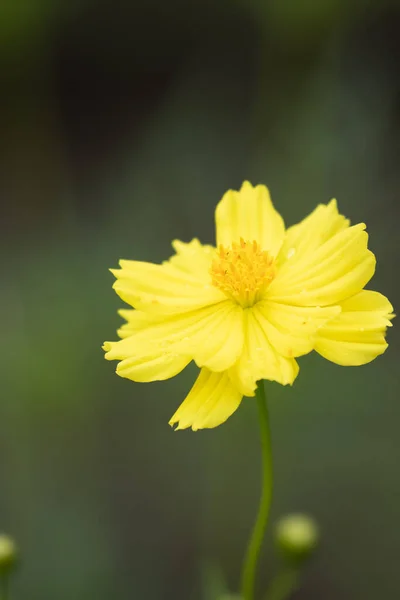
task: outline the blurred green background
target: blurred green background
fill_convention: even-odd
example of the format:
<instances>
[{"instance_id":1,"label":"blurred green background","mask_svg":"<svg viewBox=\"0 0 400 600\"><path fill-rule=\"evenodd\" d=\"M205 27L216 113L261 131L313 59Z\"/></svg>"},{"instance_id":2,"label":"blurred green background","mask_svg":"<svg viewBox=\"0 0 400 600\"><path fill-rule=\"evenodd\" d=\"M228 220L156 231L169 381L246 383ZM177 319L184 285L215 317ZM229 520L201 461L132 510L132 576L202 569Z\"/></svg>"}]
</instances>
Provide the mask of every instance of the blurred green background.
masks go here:
<instances>
[{"instance_id":1,"label":"blurred green background","mask_svg":"<svg viewBox=\"0 0 400 600\"><path fill-rule=\"evenodd\" d=\"M284 0L139 0L2 0L0 8L0 108L1 282L0 529L16 537L24 559L13 586L13 599L216 600L201 580L205 563L221 568L232 591L238 588L240 563L258 499L260 463L255 405L248 398L226 425L211 431L173 433L167 422L193 383L195 367L169 382L141 385L114 376L114 363L105 363L101 343L115 337L121 303L111 288L113 278L108 271L121 257L160 261L171 255L170 239L213 241L213 209L225 190L248 180L267 184L287 224L295 223L321 202L337 197L341 211L355 222L366 221L379 267L371 285L399 305L398 253L400 93L400 7L397 2ZM276 471L272 520L289 511L306 511L318 519L324 539L297 599L368 600L400 597L399 359L400 347L395 323L388 352L367 367L343 369L313 355L300 359L301 373L292 389L268 384ZM261 590L275 568L270 532L258 577Z\"/></svg>"}]
</instances>

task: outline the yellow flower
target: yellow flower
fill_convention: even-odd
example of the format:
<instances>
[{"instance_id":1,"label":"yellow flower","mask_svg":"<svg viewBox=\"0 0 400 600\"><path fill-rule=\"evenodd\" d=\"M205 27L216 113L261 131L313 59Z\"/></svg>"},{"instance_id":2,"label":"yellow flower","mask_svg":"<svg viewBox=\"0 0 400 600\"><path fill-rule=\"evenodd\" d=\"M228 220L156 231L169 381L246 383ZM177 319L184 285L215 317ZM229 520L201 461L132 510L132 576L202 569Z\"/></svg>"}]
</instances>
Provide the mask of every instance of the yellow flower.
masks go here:
<instances>
[{"instance_id":1,"label":"yellow flower","mask_svg":"<svg viewBox=\"0 0 400 600\"><path fill-rule=\"evenodd\" d=\"M380 293L363 289L374 274L376 257L367 248L368 237L363 224L351 226L346 218L338 213L335 199L326 205L320 205L300 223L285 230L283 219L275 209L265 186L244 182L240 191L228 190L216 208L216 248L201 244L196 238L187 244L177 240L172 243L175 253L169 260L160 265L144 262L120 260L120 269L112 271L117 279L113 286L119 296L134 309L119 311L126 322L118 332L122 340L103 344L107 360L119 360L117 375L139 382L165 380L179 373L193 360L201 370L193 387L170 421L177 429L214 427L222 423L238 408L243 396L254 396L257 381L265 379L291 385L300 371L296 358L313 350L337 364L348 366L368 363L386 350L385 333L393 316L391 303Z\"/></svg>"}]
</instances>

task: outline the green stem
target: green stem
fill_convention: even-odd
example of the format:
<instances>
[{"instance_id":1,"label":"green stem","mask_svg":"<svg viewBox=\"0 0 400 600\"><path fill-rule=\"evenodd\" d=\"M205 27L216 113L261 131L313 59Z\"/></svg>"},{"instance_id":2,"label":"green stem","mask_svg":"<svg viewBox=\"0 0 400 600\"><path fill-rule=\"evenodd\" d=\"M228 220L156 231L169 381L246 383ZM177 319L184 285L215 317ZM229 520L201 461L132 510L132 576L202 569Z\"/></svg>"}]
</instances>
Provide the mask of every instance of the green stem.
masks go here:
<instances>
[{"instance_id":1,"label":"green stem","mask_svg":"<svg viewBox=\"0 0 400 600\"><path fill-rule=\"evenodd\" d=\"M4 575L0 576L0 600L8 600L8 579L7 575Z\"/></svg>"},{"instance_id":2,"label":"green stem","mask_svg":"<svg viewBox=\"0 0 400 600\"><path fill-rule=\"evenodd\" d=\"M272 581L269 589L265 598L265 600L288 600L295 591L299 588L300 582L300 569L295 567L290 567L288 566L281 569Z\"/></svg>"},{"instance_id":3,"label":"green stem","mask_svg":"<svg viewBox=\"0 0 400 600\"><path fill-rule=\"evenodd\" d=\"M262 490L258 513L249 543L243 566L242 577L242 594L243 600L254 600L254 595L256 568L260 553L265 531L267 525L272 495L272 460L269 418L263 382L259 381L256 393L257 404L259 413L260 433L262 457Z\"/></svg>"}]
</instances>

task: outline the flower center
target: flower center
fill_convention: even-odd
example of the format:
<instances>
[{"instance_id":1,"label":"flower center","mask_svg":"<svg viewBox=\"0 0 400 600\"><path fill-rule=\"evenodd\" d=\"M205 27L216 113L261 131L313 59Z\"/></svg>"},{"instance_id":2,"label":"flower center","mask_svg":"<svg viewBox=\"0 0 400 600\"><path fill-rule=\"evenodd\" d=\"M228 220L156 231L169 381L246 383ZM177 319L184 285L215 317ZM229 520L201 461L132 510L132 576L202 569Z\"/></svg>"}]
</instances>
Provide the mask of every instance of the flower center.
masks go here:
<instances>
[{"instance_id":1,"label":"flower center","mask_svg":"<svg viewBox=\"0 0 400 600\"><path fill-rule=\"evenodd\" d=\"M233 243L231 247L219 246L217 257L213 261L210 271L213 285L244 307L252 306L258 301L274 277L276 272L273 258L267 252L262 250L259 244L255 241L251 242L245 241L241 238L239 243Z\"/></svg>"}]
</instances>

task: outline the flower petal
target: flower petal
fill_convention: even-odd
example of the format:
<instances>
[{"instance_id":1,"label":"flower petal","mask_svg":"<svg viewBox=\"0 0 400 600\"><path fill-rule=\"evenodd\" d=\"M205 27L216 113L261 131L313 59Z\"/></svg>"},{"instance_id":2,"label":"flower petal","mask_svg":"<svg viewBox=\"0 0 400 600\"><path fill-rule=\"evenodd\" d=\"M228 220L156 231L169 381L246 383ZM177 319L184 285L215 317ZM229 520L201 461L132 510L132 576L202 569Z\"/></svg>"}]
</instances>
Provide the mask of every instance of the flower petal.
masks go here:
<instances>
[{"instance_id":1,"label":"flower petal","mask_svg":"<svg viewBox=\"0 0 400 600\"><path fill-rule=\"evenodd\" d=\"M197 312L197 322L194 327L188 328L184 327L181 331L181 339L172 345L172 349L175 353L192 357L199 367L206 367L214 371L222 371L231 367L236 361L242 352L244 340L243 311L242 307L228 300L215 306L207 308Z\"/></svg>"},{"instance_id":2,"label":"flower petal","mask_svg":"<svg viewBox=\"0 0 400 600\"><path fill-rule=\"evenodd\" d=\"M306 251L301 251L297 257L296 247L294 253L282 261L275 279L271 283L268 292L268 298L277 302L302 306L323 306L336 304L359 292L371 278L375 269L375 257L367 248L368 237L363 223L352 227L343 228L316 248L312 247ZM313 234L318 237L319 233L316 229Z\"/></svg>"},{"instance_id":3,"label":"flower petal","mask_svg":"<svg viewBox=\"0 0 400 600\"><path fill-rule=\"evenodd\" d=\"M105 342L103 348L106 360L119 360L116 371L119 376L130 379L136 382L148 382L165 380L175 376L183 370L191 361L190 357L178 355L168 351L164 351L159 347L140 344L140 335L133 335L118 342Z\"/></svg>"},{"instance_id":4,"label":"flower petal","mask_svg":"<svg viewBox=\"0 0 400 600\"><path fill-rule=\"evenodd\" d=\"M190 358L167 352L161 352L158 350L147 348L139 350L137 348L135 353L124 357L117 365L117 374L121 377L143 383L147 383L151 381L162 381L178 375L190 362ZM117 358L117 354L122 359L120 349L115 347L122 342L105 342L102 349L106 351L105 359L109 360L113 360Z\"/></svg>"},{"instance_id":5,"label":"flower petal","mask_svg":"<svg viewBox=\"0 0 400 600\"><path fill-rule=\"evenodd\" d=\"M194 310L203 306L214 304L226 299L223 293L211 284L211 278L205 279L203 266L196 272L195 266L192 273L180 267L179 259L188 262L188 257L186 252L184 259L177 257L161 265L145 262L120 260L121 269L111 270L117 279L113 286L119 296L126 302L135 308L156 314L171 314ZM193 266L197 261L193 260Z\"/></svg>"},{"instance_id":6,"label":"flower petal","mask_svg":"<svg viewBox=\"0 0 400 600\"><path fill-rule=\"evenodd\" d=\"M229 373L232 380L245 396L254 396L258 380L264 379L276 381L284 385L292 384L298 373L299 369L296 361L291 357L282 356L272 345L265 330L266 320L257 304L253 307L245 311L245 343L243 353L235 365L230 369Z\"/></svg>"},{"instance_id":7,"label":"flower petal","mask_svg":"<svg viewBox=\"0 0 400 600\"><path fill-rule=\"evenodd\" d=\"M320 307L303 307L281 304L274 302L263 301L257 304L259 321L269 341L275 350L280 354L287 357L297 357L309 353L314 347L316 332L323 325L339 314L341 310L340 306Z\"/></svg>"},{"instance_id":8,"label":"flower petal","mask_svg":"<svg viewBox=\"0 0 400 600\"><path fill-rule=\"evenodd\" d=\"M357 366L370 362L385 351L387 347L385 340L386 327L391 326L390 320L393 316L391 304L386 297L377 292L365 290L342 303L342 313L320 329L316 341L315 350L327 359L340 365L349 366Z\"/></svg>"},{"instance_id":9,"label":"flower petal","mask_svg":"<svg viewBox=\"0 0 400 600\"><path fill-rule=\"evenodd\" d=\"M118 311L120 316L127 321L116 331L120 338L125 338L159 321L165 317L149 314L139 310L133 309L122 309Z\"/></svg>"},{"instance_id":10,"label":"flower petal","mask_svg":"<svg viewBox=\"0 0 400 600\"><path fill-rule=\"evenodd\" d=\"M222 303L179 315L173 315L166 319L157 321L116 342L105 342L104 347L107 360L121 360L117 368L117 373L121 376L137 381L151 381L169 378L177 374L193 359L200 367L205 366L215 371L222 371L232 366L242 351L243 341L243 309L230 301L226 300Z\"/></svg>"},{"instance_id":11,"label":"flower petal","mask_svg":"<svg viewBox=\"0 0 400 600\"><path fill-rule=\"evenodd\" d=\"M177 429L183 429L191 427L195 431L199 429L216 427L226 421L231 414L237 409L242 399L242 395L230 379L227 372L215 373L203 367L194 385L188 395L169 422L170 426L178 423Z\"/></svg>"},{"instance_id":12,"label":"flower petal","mask_svg":"<svg viewBox=\"0 0 400 600\"><path fill-rule=\"evenodd\" d=\"M337 233L349 227L349 220L338 212L336 200L332 199L327 205L322 204L318 205L314 211L299 223L293 226L289 227L286 231L285 239L278 258L278 262L285 262L285 260L296 257L298 259L306 254L312 253Z\"/></svg>"},{"instance_id":13,"label":"flower petal","mask_svg":"<svg viewBox=\"0 0 400 600\"><path fill-rule=\"evenodd\" d=\"M209 245L203 245L195 237L191 242L187 243L177 240L173 240L172 245L176 254L169 259L168 263L164 263L164 265L169 264L172 268L176 268L190 274L203 283L210 284L210 270L213 259L216 254L216 249Z\"/></svg>"},{"instance_id":14,"label":"flower petal","mask_svg":"<svg viewBox=\"0 0 400 600\"><path fill-rule=\"evenodd\" d=\"M273 256L277 255L283 241L285 231L283 219L275 209L271 201L268 189L263 185L253 186L245 180L240 191L229 190L223 197L216 208L216 231L217 245L229 246L234 242L238 243L242 237L246 241L257 241L261 246L263 250L267 251Z\"/></svg>"}]
</instances>

